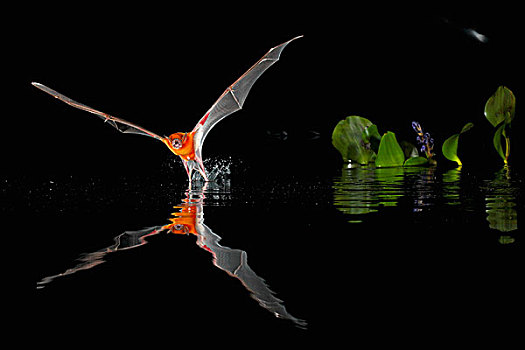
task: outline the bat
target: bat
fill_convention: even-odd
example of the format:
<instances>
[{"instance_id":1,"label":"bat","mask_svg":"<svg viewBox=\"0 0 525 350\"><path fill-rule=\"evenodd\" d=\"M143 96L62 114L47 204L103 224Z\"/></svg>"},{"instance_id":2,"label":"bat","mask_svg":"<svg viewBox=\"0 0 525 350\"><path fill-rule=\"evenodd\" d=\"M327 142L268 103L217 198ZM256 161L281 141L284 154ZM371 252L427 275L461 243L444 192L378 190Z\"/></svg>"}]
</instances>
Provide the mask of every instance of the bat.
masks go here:
<instances>
[{"instance_id":1,"label":"bat","mask_svg":"<svg viewBox=\"0 0 525 350\"><path fill-rule=\"evenodd\" d=\"M282 300L277 298L264 280L251 269L247 262L248 254L243 250L230 248L219 244L221 237L215 233L204 223L203 200L204 187L201 193L197 193L201 200L189 198L196 193L186 192L186 197L180 205L173 207L178 210L173 213L169 224L151 227L136 231L127 231L115 237L112 245L98 250L94 252L81 255L76 266L68 269L64 272L44 278L37 283L37 289L41 289L56 279L90 269L105 262L106 255L138 247L147 243L147 238L163 233L168 233L180 235L194 235L197 239L197 245L212 254L214 266L224 271L230 276L238 279L260 306L273 313L276 317L292 321L299 327L304 328L308 326L306 322L291 315L286 309Z\"/></svg>"},{"instance_id":2,"label":"bat","mask_svg":"<svg viewBox=\"0 0 525 350\"><path fill-rule=\"evenodd\" d=\"M75 101L40 83L33 82L32 85L62 101L76 108L95 114L122 133L130 133L148 136L163 142L174 154L180 157L185 167L191 186L192 174L195 169L201 174L205 181L209 180L203 162L202 149L205 138L212 128L220 121L229 115L241 109L250 90L258 78L271 66L279 60L281 52L292 41L303 36L298 36L290 40L272 48L237 80L232 85L228 86L224 92L199 121L191 132L177 132L167 136L161 136L135 124L100 111Z\"/></svg>"}]
</instances>

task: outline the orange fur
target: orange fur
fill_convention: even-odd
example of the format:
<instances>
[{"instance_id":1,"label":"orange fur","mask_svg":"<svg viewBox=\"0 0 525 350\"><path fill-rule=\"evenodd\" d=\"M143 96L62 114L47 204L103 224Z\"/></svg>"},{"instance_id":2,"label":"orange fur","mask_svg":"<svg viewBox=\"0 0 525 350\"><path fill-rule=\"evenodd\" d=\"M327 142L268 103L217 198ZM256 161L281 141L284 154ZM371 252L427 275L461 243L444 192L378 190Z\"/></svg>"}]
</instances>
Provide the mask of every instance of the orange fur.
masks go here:
<instances>
[{"instance_id":1,"label":"orange fur","mask_svg":"<svg viewBox=\"0 0 525 350\"><path fill-rule=\"evenodd\" d=\"M193 139L194 141L194 136L195 132L191 132L187 133L178 132L173 134L168 137L163 139L164 144L175 154L179 156L184 160L195 160L195 149ZM182 148L177 149L172 146L172 141L177 138L182 141Z\"/></svg>"}]
</instances>

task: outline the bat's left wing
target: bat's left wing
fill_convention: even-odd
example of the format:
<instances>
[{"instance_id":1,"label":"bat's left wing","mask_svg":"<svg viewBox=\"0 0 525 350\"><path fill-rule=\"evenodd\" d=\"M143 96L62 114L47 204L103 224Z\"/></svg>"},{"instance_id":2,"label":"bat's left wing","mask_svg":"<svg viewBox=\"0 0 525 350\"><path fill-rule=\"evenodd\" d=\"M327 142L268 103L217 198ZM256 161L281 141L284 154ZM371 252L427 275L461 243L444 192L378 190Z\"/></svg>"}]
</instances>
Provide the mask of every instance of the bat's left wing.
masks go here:
<instances>
[{"instance_id":1,"label":"bat's left wing","mask_svg":"<svg viewBox=\"0 0 525 350\"><path fill-rule=\"evenodd\" d=\"M56 278L71 275L77 272L90 269L105 262L105 258L108 254L141 246L147 243L146 238L160 233L165 230L165 226L155 226L136 231L127 231L113 238L115 243L108 247L103 248L94 252L82 254L78 259L78 263L75 267L67 269L65 272L45 277L41 281L37 282L37 289L44 288L45 285L51 282Z\"/></svg>"},{"instance_id":2,"label":"bat's left wing","mask_svg":"<svg viewBox=\"0 0 525 350\"><path fill-rule=\"evenodd\" d=\"M281 52L292 41L303 36L298 36L290 40L271 49L234 83L227 88L219 98L205 114L197 124L194 129L195 134L194 139L197 154L201 158L201 148L205 138L209 131L221 120L227 116L241 109L250 90L257 79L272 65L279 60Z\"/></svg>"},{"instance_id":3,"label":"bat's left wing","mask_svg":"<svg viewBox=\"0 0 525 350\"><path fill-rule=\"evenodd\" d=\"M162 141L164 138L137 125L127 121L110 115L75 101L64 95L44 85L39 83L33 82L32 85L58 99L76 108L92 113L96 115L115 128L119 131L123 133L131 133L143 135L151 137Z\"/></svg>"}]
</instances>

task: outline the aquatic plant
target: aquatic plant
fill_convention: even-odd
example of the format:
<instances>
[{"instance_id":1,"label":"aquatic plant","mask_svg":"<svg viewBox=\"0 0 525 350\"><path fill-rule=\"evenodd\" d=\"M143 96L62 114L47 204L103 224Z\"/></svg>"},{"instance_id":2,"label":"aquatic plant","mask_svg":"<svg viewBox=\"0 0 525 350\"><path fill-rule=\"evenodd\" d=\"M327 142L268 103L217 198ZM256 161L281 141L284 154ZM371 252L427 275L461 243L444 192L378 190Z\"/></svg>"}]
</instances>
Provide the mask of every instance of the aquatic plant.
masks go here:
<instances>
[{"instance_id":1,"label":"aquatic plant","mask_svg":"<svg viewBox=\"0 0 525 350\"><path fill-rule=\"evenodd\" d=\"M409 142L404 141L398 142L394 133L389 131L381 136L376 125L369 120L358 116L350 116L337 124L332 135L332 143L340 152L344 161L355 162L364 165L374 162L377 167L414 166L435 165L434 140L430 134L424 131L420 123L412 120L412 127L417 135L416 139L419 149ZM504 86L499 86L495 93L487 100L485 107L485 117L497 129L493 137L493 145L504 162L505 166L509 164L510 150L510 135L511 123L515 115L515 97L511 90ZM462 163L457 154L459 140L459 136L472 128L474 124L470 122L463 126L460 132L452 135L443 142L441 149L444 156L462 167ZM424 156L419 156L420 151Z\"/></svg>"},{"instance_id":2,"label":"aquatic plant","mask_svg":"<svg viewBox=\"0 0 525 350\"><path fill-rule=\"evenodd\" d=\"M416 139L418 143L421 146L420 151L426 155L427 159L431 159L434 155L433 150L434 144L434 140L428 132L424 133L423 129L419 123L415 121L412 122L412 127L417 134L418 135Z\"/></svg>"},{"instance_id":3,"label":"aquatic plant","mask_svg":"<svg viewBox=\"0 0 525 350\"><path fill-rule=\"evenodd\" d=\"M515 112L515 97L511 90L504 86L499 86L494 94L486 101L484 113L487 120L491 123L493 127L497 128L493 138L493 144L497 152L504 161L504 165L507 167L510 155L510 133L511 123L514 118ZM503 141L505 144L505 151L503 151Z\"/></svg>"},{"instance_id":4,"label":"aquatic plant","mask_svg":"<svg viewBox=\"0 0 525 350\"><path fill-rule=\"evenodd\" d=\"M379 144L378 154L375 161L375 165L378 167L391 167L402 166L405 161L405 156L403 151L401 147L397 141L396 137L394 133L389 131L390 132L385 133L381 139L380 146Z\"/></svg>"},{"instance_id":5,"label":"aquatic plant","mask_svg":"<svg viewBox=\"0 0 525 350\"><path fill-rule=\"evenodd\" d=\"M455 134L451 136L445 140L442 146L442 152L445 157L450 160L457 162L458 166L462 166L462 163L457 155L459 136L463 133L471 129L475 125L470 122L464 126L460 132Z\"/></svg>"},{"instance_id":6,"label":"aquatic plant","mask_svg":"<svg viewBox=\"0 0 525 350\"><path fill-rule=\"evenodd\" d=\"M336 149L340 152L342 157L345 162L355 162L359 164L365 165L376 159L376 153L371 147L371 138L373 138L372 133L367 132L367 128L371 127L373 124L370 120L357 116L350 116L339 122L334 129L332 136L332 143ZM377 131L377 126L375 130Z\"/></svg>"},{"instance_id":7,"label":"aquatic plant","mask_svg":"<svg viewBox=\"0 0 525 350\"><path fill-rule=\"evenodd\" d=\"M405 141L398 142L396 136L393 132L389 131L385 133L381 136L376 125L369 120L358 116L349 116L338 123L334 129L332 136L332 142L335 148L340 152L342 157L345 162L353 162L363 165L367 165L371 163L378 167L415 166L427 165L430 161L424 157L420 157L418 152L414 145ZM432 151L433 144L433 140L429 139L425 144L425 149ZM422 137L426 137L423 133Z\"/></svg>"}]
</instances>

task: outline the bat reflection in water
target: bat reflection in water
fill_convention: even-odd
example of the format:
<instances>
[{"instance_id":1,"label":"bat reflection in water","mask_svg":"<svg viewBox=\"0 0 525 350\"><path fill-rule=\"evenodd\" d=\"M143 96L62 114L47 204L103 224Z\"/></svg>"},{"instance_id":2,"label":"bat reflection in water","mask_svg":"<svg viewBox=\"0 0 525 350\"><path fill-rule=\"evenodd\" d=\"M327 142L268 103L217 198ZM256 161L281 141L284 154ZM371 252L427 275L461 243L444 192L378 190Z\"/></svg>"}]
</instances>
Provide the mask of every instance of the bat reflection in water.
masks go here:
<instances>
[{"instance_id":1,"label":"bat reflection in water","mask_svg":"<svg viewBox=\"0 0 525 350\"><path fill-rule=\"evenodd\" d=\"M263 279L256 274L247 264L247 253L242 250L228 248L219 244L221 237L214 233L209 227L204 224L203 211L203 193L192 198L192 192L188 191L186 197L181 205L174 207L179 210L172 214L171 223L163 226L156 226L136 231L127 231L115 237L113 245L94 252L82 255L78 260L78 265L59 274L46 277L37 283L37 289L41 289L58 277L63 277L83 270L87 270L105 262L104 258L107 254L138 247L147 243L146 238L161 233L192 234L197 237L197 245L213 255L213 264L233 277L238 278L256 301L264 308L273 313L276 317L292 321L300 328L306 328L306 322L296 318L288 313L281 300L277 299Z\"/></svg>"},{"instance_id":2,"label":"bat reflection in water","mask_svg":"<svg viewBox=\"0 0 525 350\"><path fill-rule=\"evenodd\" d=\"M298 36L271 49L233 84L229 86L199 121L191 132L180 132L174 133L169 136L160 136L135 124L99 111L73 100L42 84L34 82L31 84L62 101L72 106L94 114L123 133L133 133L148 136L163 142L174 154L180 157L185 167L191 186L192 174L195 169L201 174L205 181L209 180L202 160L202 149L203 143L209 131L221 120L227 116L241 109L250 90L257 79L272 65L279 60L282 50L292 41L302 36Z\"/></svg>"}]
</instances>

